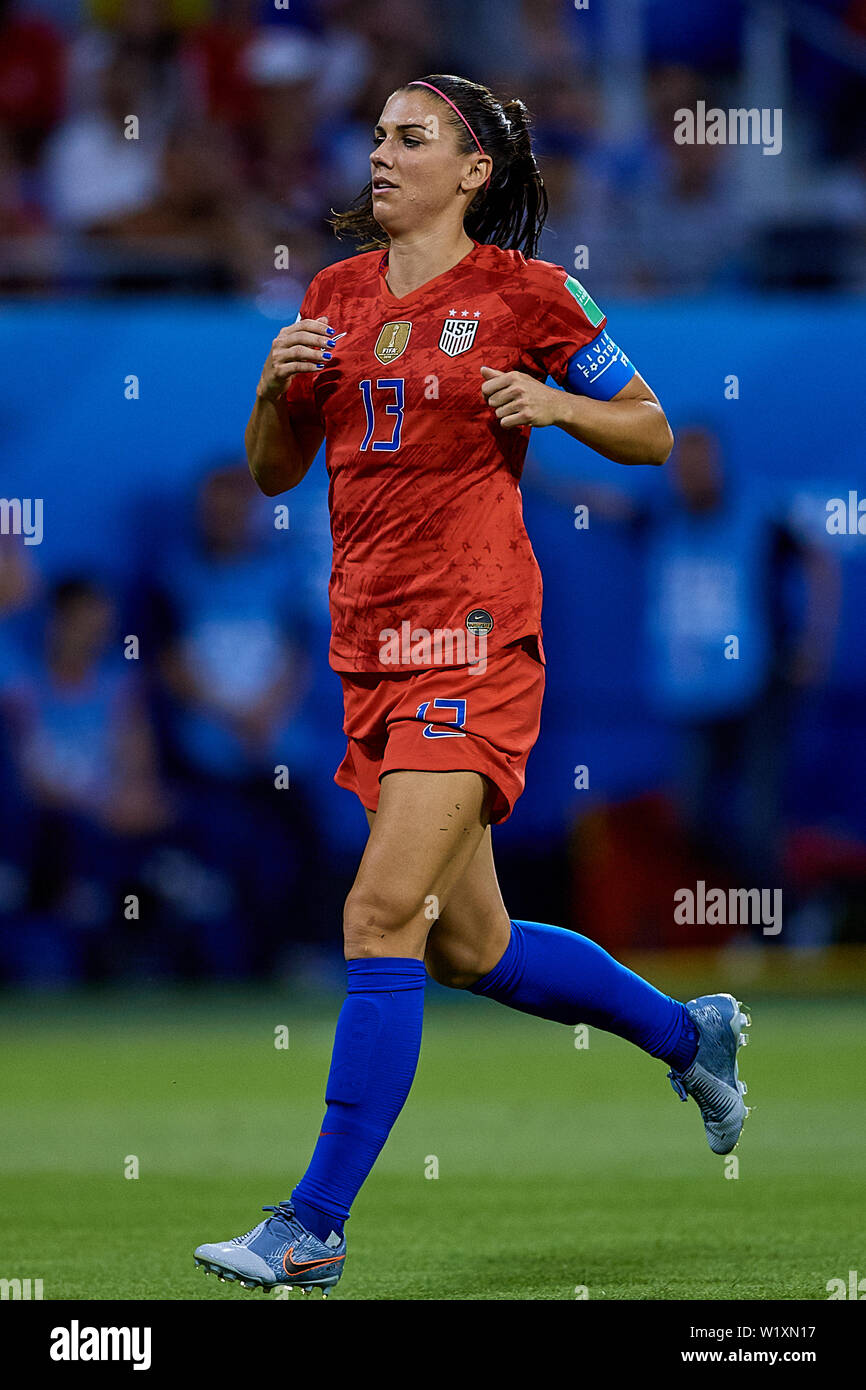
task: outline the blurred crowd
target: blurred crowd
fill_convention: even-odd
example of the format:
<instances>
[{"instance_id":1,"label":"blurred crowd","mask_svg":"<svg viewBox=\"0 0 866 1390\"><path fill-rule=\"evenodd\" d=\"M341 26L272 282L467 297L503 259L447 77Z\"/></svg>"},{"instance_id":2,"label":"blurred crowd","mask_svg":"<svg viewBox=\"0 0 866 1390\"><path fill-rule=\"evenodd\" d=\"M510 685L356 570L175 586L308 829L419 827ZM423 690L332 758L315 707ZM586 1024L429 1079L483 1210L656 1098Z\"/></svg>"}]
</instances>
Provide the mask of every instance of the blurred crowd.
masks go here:
<instances>
[{"instance_id":1,"label":"blurred crowd","mask_svg":"<svg viewBox=\"0 0 866 1390\"><path fill-rule=\"evenodd\" d=\"M330 209L343 207L366 183L371 134L388 93L405 81L431 71L457 72L524 99L534 116L537 148L552 204L541 255L574 269L576 253L596 292L608 295L702 290L721 285L866 287L866 7L861 0L805 0L795 9L820 25L810 39L795 25L785 32L782 86L765 90L761 74L774 72L773 36L751 25L756 7L743 0L722 0L686 7L661 0L581 7L559 0L290 0L36 0L0 0L0 291L29 293L123 289L231 292L296 299L318 268L353 249L336 242L325 221ZM784 166L758 149L673 142L674 112L681 107L775 104L784 95ZM617 89L615 75L640 15L639 93Z\"/></svg>"},{"instance_id":2,"label":"blurred crowd","mask_svg":"<svg viewBox=\"0 0 866 1390\"><path fill-rule=\"evenodd\" d=\"M209 468L201 481L190 526L120 586L103 574L69 574L47 581L19 539L0 537L0 972L98 979L115 971L223 976L279 972L286 952L334 935L340 908L340 887L327 863L320 805L313 809L307 793L326 780L309 691L314 648L301 571L312 562L300 542L289 564L278 546L244 462L232 458ZM326 712L339 748L339 712ZM323 595L314 621L322 632Z\"/></svg>"}]
</instances>

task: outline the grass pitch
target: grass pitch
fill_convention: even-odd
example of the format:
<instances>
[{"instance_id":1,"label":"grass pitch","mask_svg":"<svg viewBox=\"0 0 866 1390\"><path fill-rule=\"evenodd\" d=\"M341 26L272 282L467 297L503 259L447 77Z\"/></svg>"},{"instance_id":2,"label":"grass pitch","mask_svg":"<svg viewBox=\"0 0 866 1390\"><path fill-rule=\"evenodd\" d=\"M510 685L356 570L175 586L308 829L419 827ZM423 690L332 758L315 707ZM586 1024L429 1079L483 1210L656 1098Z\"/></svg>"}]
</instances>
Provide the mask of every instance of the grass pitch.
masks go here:
<instances>
[{"instance_id":1,"label":"grass pitch","mask_svg":"<svg viewBox=\"0 0 866 1390\"><path fill-rule=\"evenodd\" d=\"M449 995L433 986L428 997L421 1061L412 1095L350 1219L348 1264L334 1299L573 1300L583 1288L590 1299L827 1299L827 1280L866 1270L864 1152L866 1137L866 1048L862 1001L750 1000L754 1028L739 1065L753 1106L734 1165L709 1153L695 1103L680 1104L665 1078L665 1067L619 1040L591 1029L588 1049L576 1049L573 1030L513 1013L487 1000ZM206 1278L191 1260L194 1246L245 1232L259 1219L259 1206L286 1198L305 1166L319 1127L338 998L303 999L268 991L208 991L3 1000L0 1167L1 1277L42 1278L45 1299L261 1300L265 1296ZM274 1047L278 1028L288 1027L288 1048Z\"/></svg>"}]
</instances>

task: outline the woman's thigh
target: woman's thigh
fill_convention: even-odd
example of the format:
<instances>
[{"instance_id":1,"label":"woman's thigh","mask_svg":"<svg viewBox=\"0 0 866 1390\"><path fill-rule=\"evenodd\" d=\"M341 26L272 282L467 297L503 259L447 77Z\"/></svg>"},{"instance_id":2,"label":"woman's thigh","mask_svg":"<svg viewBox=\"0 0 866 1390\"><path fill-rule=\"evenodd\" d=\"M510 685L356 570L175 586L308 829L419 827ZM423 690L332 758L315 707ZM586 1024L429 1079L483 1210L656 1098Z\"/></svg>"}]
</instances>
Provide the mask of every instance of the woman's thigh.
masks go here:
<instances>
[{"instance_id":1,"label":"woman's thigh","mask_svg":"<svg viewBox=\"0 0 866 1390\"><path fill-rule=\"evenodd\" d=\"M445 908L457 883L462 879L484 836L491 792L485 778L472 771L440 772L394 771L382 777L379 804L354 884L347 899L344 920L345 955L349 959L370 956L403 956L423 959L428 933Z\"/></svg>"}]
</instances>

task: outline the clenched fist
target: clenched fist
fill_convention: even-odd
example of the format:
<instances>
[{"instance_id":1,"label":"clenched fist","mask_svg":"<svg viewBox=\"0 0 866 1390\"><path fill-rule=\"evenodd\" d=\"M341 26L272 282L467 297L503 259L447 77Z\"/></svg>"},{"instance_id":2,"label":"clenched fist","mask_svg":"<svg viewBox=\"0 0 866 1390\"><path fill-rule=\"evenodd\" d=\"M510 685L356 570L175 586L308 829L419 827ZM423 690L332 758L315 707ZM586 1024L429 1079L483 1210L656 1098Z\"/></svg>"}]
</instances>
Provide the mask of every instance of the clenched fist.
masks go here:
<instances>
[{"instance_id":1,"label":"clenched fist","mask_svg":"<svg viewBox=\"0 0 866 1390\"><path fill-rule=\"evenodd\" d=\"M507 428L552 425L556 419L559 393L527 374L515 371L502 372L483 365L480 370L484 380L481 390L486 401L494 410L501 426Z\"/></svg>"}]
</instances>

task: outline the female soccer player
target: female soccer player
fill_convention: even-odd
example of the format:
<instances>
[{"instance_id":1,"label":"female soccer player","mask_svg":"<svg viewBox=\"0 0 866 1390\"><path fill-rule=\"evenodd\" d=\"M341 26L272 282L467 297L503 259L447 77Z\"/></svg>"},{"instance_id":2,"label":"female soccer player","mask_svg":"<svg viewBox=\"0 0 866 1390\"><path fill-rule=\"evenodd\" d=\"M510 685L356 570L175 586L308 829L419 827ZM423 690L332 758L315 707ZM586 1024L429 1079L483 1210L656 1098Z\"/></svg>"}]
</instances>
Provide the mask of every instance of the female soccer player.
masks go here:
<instances>
[{"instance_id":1,"label":"female soccer player","mask_svg":"<svg viewBox=\"0 0 866 1390\"><path fill-rule=\"evenodd\" d=\"M491 997L518 1010L572 1025L582 1022L617 1033L666 1063L677 1094L697 1100L712 1150L727 1154L737 1142L746 1113L735 1057L747 1019L732 995L709 995L683 1005L656 990L585 937L553 926L510 920L497 885L489 827L506 819L523 789L526 760L538 734L544 675L540 574L523 525L519 481L531 427L558 427L618 464L660 464L669 454L673 438L659 401L606 331L606 319L580 284L561 268L533 258L548 206L521 101L498 102L483 85L436 74L392 93L374 133L370 182L348 212L335 216L335 231L373 247L316 275L294 325L280 330L265 363L245 437L250 468L269 497L298 485L326 439L333 544L331 664L342 676L348 748L334 780L359 795L371 831L343 916L349 989L338 1022L325 1099L327 1108L310 1165L291 1195L245 1236L196 1249L196 1263L246 1287L331 1288L342 1275L348 1213L409 1093L419 1055L425 977Z\"/></svg>"}]
</instances>

